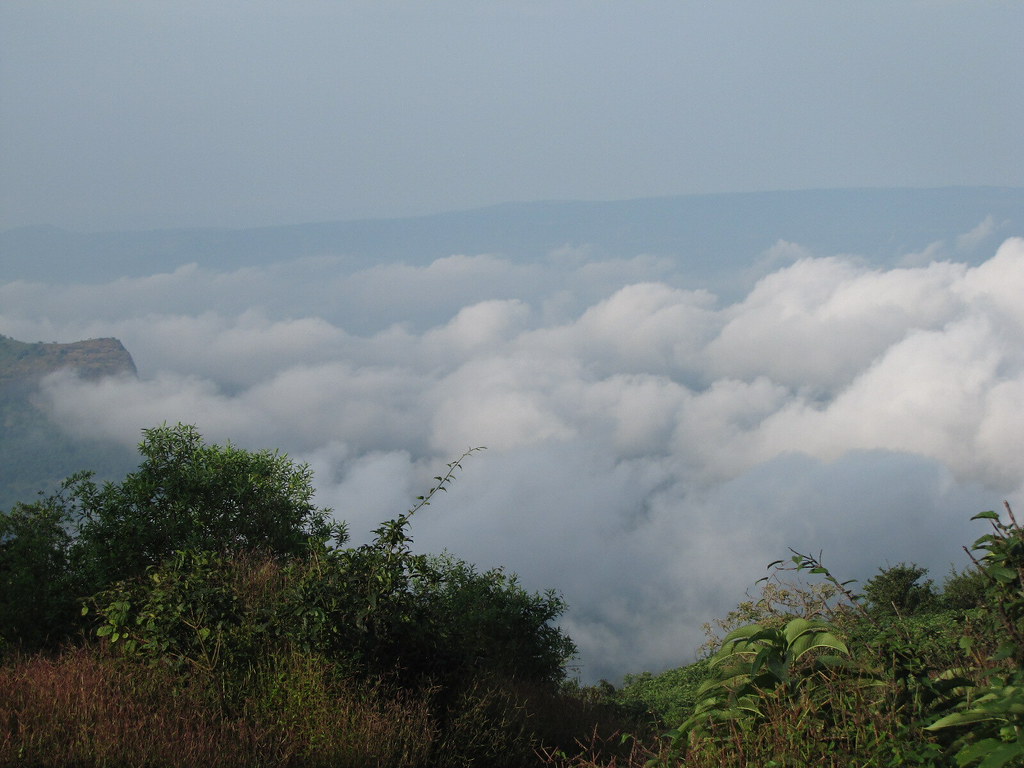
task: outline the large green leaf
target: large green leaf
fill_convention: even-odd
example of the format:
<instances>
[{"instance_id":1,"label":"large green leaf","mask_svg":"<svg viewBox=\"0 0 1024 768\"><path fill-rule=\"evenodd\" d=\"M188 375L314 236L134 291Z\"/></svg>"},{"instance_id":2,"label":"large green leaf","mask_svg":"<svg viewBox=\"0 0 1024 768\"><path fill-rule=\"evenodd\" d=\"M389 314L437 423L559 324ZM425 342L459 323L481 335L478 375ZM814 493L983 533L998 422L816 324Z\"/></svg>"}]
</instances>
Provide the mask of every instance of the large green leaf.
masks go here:
<instances>
[{"instance_id":1,"label":"large green leaf","mask_svg":"<svg viewBox=\"0 0 1024 768\"><path fill-rule=\"evenodd\" d=\"M957 756L958 766L968 766L981 758L978 768L1000 768L1012 760L1024 756L1024 746L1018 742L1005 742L992 738L987 738L961 749Z\"/></svg>"},{"instance_id":2,"label":"large green leaf","mask_svg":"<svg viewBox=\"0 0 1024 768\"><path fill-rule=\"evenodd\" d=\"M819 630L805 633L796 638L790 645L790 652L794 659L798 659L806 653L816 648L828 648L849 656L849 651L844 642L828 631Z\"/></svg>"}]
</instances>

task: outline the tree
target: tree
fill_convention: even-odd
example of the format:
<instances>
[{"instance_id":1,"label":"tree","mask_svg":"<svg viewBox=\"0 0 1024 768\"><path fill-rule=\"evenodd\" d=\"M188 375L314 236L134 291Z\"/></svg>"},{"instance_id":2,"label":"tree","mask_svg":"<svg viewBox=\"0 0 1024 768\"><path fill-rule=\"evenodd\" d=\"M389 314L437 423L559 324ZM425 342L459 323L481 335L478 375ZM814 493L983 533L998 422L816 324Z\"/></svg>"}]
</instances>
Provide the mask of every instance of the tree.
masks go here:
<instances>
[{"instance_id":1,"label":"tree","mask_svg":"<svg viewBox=\"0 0 1024 768\"><path fill-rule=\"evenodd\" d=\"M881 614L897 614L906 616L935 608L937 603L937 595L934 589L932 580L920 581L927 573L928 569L912 564L902 563L880 570L878 574L865 583L864 592L870 611Z\"/></svg>"},{"instance_id":2,"label":"tree","mask_svg":"<svg viewBox=\"0 0 1024 768\"><path fill-rule=\"evenodd\" d=\"M553 589L542 593L532 593L523 588L516 576L500 568L480 572L473 566L449 554L426 558L419 564L415 578L410 586L416 601L417 629L412 645L419 653L418 662L426 676L452 677L455 672L466 678L491 675L540 682L558 682L564 677L565 665L576 653L576 645L553 623L567 608L566 602Z\"/></svg>"},{"instance_id":3,"label":"tree","mask_svg":"<svg viewBox=\"0 0 1024 768\"><path fill-rule=\"evenodd\" d=\"M132 654L173 660L189 666L230 674L243 673L261 658L296 650L315 654L358 673L387 676L408 687L439 686L451 692L473 681L516 678L536 683L558 683L564 676L566 663L576 652L574 643L553 623L567 607L556 592L530 593L501 568L482 572L449 554L435 557L412 553L408 529L412 516L449 484L471 450L449 465L449 471L407 512L379 526L371 543L347 548L323 538L312 540L303 552L277 558L265 548L237 550L230 558L219 550L184 549L148 568L143 576L117 580L88 600L87 610L99 621L96 633Z\"/></svg>"},{"instance_id":4,"label":"tree","mask_svg":"<svg viewBox=\"0 0 1024 768\"><path fill-rule=\"evenodd\" d=\"M942 603L945 607L956 610L970 610L984 605L988 580L983 570L976 567L957 572L953 567L944 582L941 597Z\"/></svg>"},{"instance_id":5,"label":"tree","mask_svg":"<svg viewBox=\"0 0 1024 768\"><path fill-rule=\"evenodd\" d=\"M343 528L330 524L330 510L313 505L312 471L305 465L296 465L283 454L268 451L250 452L231 445L206 445L194 426L180 424L144 430L139 450L144 458L138 469L120 482L97 486L88 474L75 477L66 487L71 516L77 520L78 534L71 554L92 592L120 579L142 574L146 567L156 565L180 550L228 553L246 550L262 550L279 557L306 553L312 541L344 536Z\"/></svg>"},{"instance_id":6,"label":"tree","mask_svg":"<svg viewBox=\"0 0 1024 768\"><path fill-rule=\"evenodd\" d=\"M194 426L180 425L143 430L140 467L120 482L97 485L88 472L67 478L58 494L35 505L19 505L0 527L0 573L6 587L0 637L22 645L26 638L61 640L74 628L74 616L86 616L96 635L128 653L243 679L260 659L296 651L324 658L352 672L387 676L409 687L438 685L450 690L481 679L517 678L543 684L560 682L576 646L554 623L567 606L556 592L530 593L500 568L483 572L452 556L432 557L411 552L410 518L451 482L471 448L406 512L378 526L372 543L346 548L344 525L330 523L329 510L314 506L311 471L280 454L205 444ZM19 610L16 601L38 607L38 614Z\"/></svg>"},{"instance_id":7,"label":"tree","mask_svg":"<svg viewBox=\"0 0 1024 768\"><path fill-rule=\"evenodd\" d=\"M344 526L330 524L330 510L313 505L312 473L306 465L295 465L283 454L268 451L250 452L231 446L206 445L195 427L181 424L144 430L139 449L144 461L120 483L95 484L89 471L67 477L56 493L31 504L17 503L9 513L0 514L0 643L32 649L61 641L75 629L79 600L120 580L139 576L181 551L229 554L256 549L274 557L298 556L333 537L344 540Z\"/></svg>"},{"instance_id":8,"label":"tree","mask_svg":"<svg viewBox=\"0 0 1024 768\"><path fill-rule=\"evenodd\" d=\"M30 504L16 504L9 514L0 514L0 649L8 643L30 651L65 636L74 623L77 585L69 566L69 552L72 540L61 498L55 495Z\"/></svg>"}]
</instances>

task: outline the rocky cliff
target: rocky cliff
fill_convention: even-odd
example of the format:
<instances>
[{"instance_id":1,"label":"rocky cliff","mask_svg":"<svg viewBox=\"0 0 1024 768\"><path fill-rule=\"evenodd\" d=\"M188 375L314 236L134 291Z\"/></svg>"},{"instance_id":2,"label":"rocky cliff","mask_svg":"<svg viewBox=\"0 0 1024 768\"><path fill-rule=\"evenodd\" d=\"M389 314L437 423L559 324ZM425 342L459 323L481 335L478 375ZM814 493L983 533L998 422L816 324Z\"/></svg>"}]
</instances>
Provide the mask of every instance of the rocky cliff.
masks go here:
<instances>
[{"instance_id":1,"label":"rocky cliff","mask_svg":"<svg viewBox=\"0 0 1024 768\"><path fill-rule=\"evenodd\" d=\"M119 340L112 338L93 339L64 344L56 343L25 343L0 335L0 387L16 383L33 383L46 374L65 368L71 368L84 378L93 379L111 375L124 374L136 375L136 368L131 356Z\"/></svg>"},{"instance_id":2,"label":"rocky cliff","mask_svg":"<svg viewBox=\"0 0 1024 768\"><path fill-rule=\"evenodd\" d=\"M15 502L35 500L38 491L52 492L64 477L83 469L95 470L100 480L122 476L134 463L134 454L130 449L112 442L70 434L52 420L38 396L40 380L47 374L69 367L84 378L93 379L111 375L135 375L136 369L132 358L121 342L114 338L96 339L65 344L22 342L0 335L0 513L10 509Z\"/></svg>"}]
</instances>

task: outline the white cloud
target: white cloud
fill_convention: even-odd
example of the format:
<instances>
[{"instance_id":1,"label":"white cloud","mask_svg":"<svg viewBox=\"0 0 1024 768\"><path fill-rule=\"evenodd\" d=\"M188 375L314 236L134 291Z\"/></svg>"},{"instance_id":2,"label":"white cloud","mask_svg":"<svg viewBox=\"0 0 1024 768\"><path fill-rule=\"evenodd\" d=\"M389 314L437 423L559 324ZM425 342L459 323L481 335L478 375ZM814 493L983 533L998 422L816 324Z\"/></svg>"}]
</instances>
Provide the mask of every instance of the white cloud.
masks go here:
<instances>
[{"instance_id":1,"label":"white cloud","mask_svg":"<svg viewBox=\"0 0 1024 768\"><path fill-rule=\"evenodd\" d=\"M520 300L491 300L465 307L445 326L433 329L423 335L422 342L433 356L443 357L448 353L463 355L488 350L492 351L512 338L527 325L530 315L530 307Z\"/></svg>"},{"instance_id":2,"label":"white cloud","mask_svg":"<svg viewBox=\"0 0 1024 768\"><path fill-rule=\"evenodd\" d=\"M928 456L941 461L963 477L976 477L982 473L998 475L1003 468L992 464L994 457L978 455L974 437L987 409L987 392L996 381L999 354L986 339L988 329L983 321L970 319L953 323L940 331L916 331L888 349L827 407L821 408L795 400L770 418L759 432L759 456L767 458L789 450L798 450L827 459L837 458L850 450L882 448ZM1005 467L1012 478L1014 469Z\"/></svg>"},{"instance_id":3,"label":"white cloud","mask_svg":"<svg viewBox=\"0 0 1024 768\"><path fill-rule=\"evenodd\" d=\"M959 306L950 288L964 278L964 266L939 262L917 269L870 270L838 258L804 259L761 280L745 300L726 311L729 319L719 336L707 346L709 368L718 375L748 377L762 374L793 387L809 387L826 394L844 385L912 328L932 327L954 316Z\"/></svg>"},{"instance_id":4,"label":"white cloud","mask_svg":"<svg viewBox=\"0 0 1024 768\"><path fill-rule=\"evenodd\" d=\"M452 491L420 514L412 529L418 547L450 550L485 567L502 563L520 572L528 586L562 588L573 606L565 622L581 644L587 679L686 662L701 640L700 623L728 611L769 561L786 555L786 546L822 550L844 577L865 577L887 561L916 560L941 574L972 535L967 517L1024 492L1018 453L1024 422L1024 239L1009 239L979 267L940 261L895 269L870 269L852 258L811 258L795 244L779 245L779 265L736 303L722 307L714 296L650 278L661 266L651 260L588 262L585 251L552 257L547 265L520 266L494 256L450 257L423 267L388 265L332 279L323 271L334 262L305 263L298 278L282 266L215 275L193 267L148 279L47 291L48 286L0 285L6 334L32 330L62 338L117 334L140 361L141 378L86 382L56 374L44 390L55 419L70 430L136 443L140 428L167 421L195 422L209 439L287 450L316 469L322 503L334 506L358 539L385 517L404 511L445 463L469 446L488 445L489 451L468 461ZM332 292L343 307L309 312L298 286L315 274L314 309ZM240 286L258 294L277 278L277 300L241 309ZM205 290L206 309L182 309L175 296ZM407 302L412 307L401 324L381 321ZM364 310L378 318L361 331Z\"/></svg>"},{"instance_id":5,"label":"white cloud","mask_svg":"<svg viewBox=\"0 0 1024 768\"><path fill-rule=\"evenodd\" d=\"M977 249L989 238L996 232L996 224L993 216L989 215L970 231L957 237L956 242L957 252L970 253Z\"/></svg>"}]
</instances>

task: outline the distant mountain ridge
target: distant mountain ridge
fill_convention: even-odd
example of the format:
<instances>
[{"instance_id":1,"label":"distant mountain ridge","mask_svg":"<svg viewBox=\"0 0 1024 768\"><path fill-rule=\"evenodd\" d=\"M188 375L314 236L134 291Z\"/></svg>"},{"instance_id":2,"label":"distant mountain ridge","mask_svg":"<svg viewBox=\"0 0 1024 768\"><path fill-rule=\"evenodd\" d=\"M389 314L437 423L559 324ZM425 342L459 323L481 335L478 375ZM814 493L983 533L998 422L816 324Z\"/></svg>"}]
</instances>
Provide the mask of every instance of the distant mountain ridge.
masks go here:
<instances>
[{"instance_id":1,"label":"distant mountain ridge","mask_svg":"<svg viewBox=\"0 0 1024 768\"><path fill-rule=\"evenodd\" d=\"M227 270L310 256L340 255L349 271L394 261L421 266L454 254L496 253L514 260L536 260L565 245L592 245L597 256L629 257L641 253L671 257L695 277L712 279L743 266L779 240L795 241L816 253L856 253L881 266L902 254L922 250L937 239L951 239L970 231L990 215L1000 235L1024 234L1024 188L954 187L934 189L842 189L676 196L610 202L588 201L509 203L479 209L404 218L343 221L234 229L184 229L124 232L75 233L52 227L27 227L0 232L0 281L91 282L170 271L191 261L212 269Z\"/></svg>"}]
</instances>

